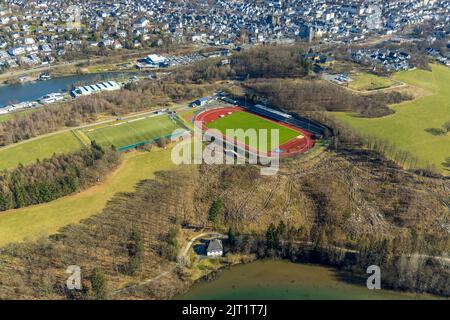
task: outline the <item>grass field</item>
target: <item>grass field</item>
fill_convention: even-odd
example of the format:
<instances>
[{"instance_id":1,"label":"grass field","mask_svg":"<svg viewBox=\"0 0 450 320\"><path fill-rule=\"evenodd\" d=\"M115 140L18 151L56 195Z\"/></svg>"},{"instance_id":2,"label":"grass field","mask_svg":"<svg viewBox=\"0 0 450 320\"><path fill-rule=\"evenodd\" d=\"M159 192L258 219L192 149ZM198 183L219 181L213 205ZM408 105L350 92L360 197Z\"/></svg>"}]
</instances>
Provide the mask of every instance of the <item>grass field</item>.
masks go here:
<instances>
[{"instance_id":1,"label":"grass field","mask_svg":"<svg viewBox=\"0 0 450 320\"><path fill-rule=\"evenodd\" d=\"M0 115L0 123L3 122L5 122L11 120L13 118L13 114L9 113L4 114Z\"/></svg>"},{"instance_id":2,"label":"grass field","mask_svg":"<svg viewBox=\"0 0 450 320\"><path fill-rule=\"evenodd\" d=\"M37 109L29 109L18 112L12 113L8 113L0 115L0 123L8 121L14 118L14 116L18 116L18 117L26 115L31 113L35 111Z\"/></svg>"},{"instance_id":3,"label":"grass field","mask_svg":"<svg viewBox=\"0 0 450 320\"><path fill-rule=\"evenodd\" d=\"M375 90L379 89L388 88L396 84L394 81L388 78L382 77L367 73L359 73L350 77L354 81L349 82L348 87L351 89L361 91Z\"/></svg>"},{"instance_id":4,"label":"grass field","mask_svg":"<svg viewBox=\"0 0 450 320\"><path fill-rule=\"evenodd\" d=\"M79 149L82 145L72 132L69 131L51 135L17 144L0 150L0 169L11 169L16 167L20 162L24 165L29 164L39 159L50 158L55 153L57 154L70 152Z\"/></svg>"},{"instance_id":5,"label":"grass field","mask_svg":"<svg viewBox=\"0 0 450 320\"><path fill-rule=\"evenodd\" d=\"M118 123L101 128L85 130L83 132L91 141L95 141L100 145L108 147L112 145L116 147L121 147L134 144L142 141L153 140L160 137L169 135L180 126L172 120L166 115L161 115L161 116L141 118L136 119L125 122Z\"/></svg>"},{"instance_id":6,"label":"grass field","mask_svg":"<svg viewBox=\"0 0 450 320\"><path fill-rule=\"evenodd\" d=\"M238 111L224 117L208 123L208 128L218 129L220 131L225 134L227 129L242 129L245 131L249 129L253 129L257 130L264 129L268 129L268 137L267 145L260 145L258 149L266 153L271 147L271 136L270 131L274 129L279 129L279 143L274 145L277 147L300 135L300 133L294 130L289 128L264 119L260 117L247 112ZM246 144L253 148L258 148L253 142L247 141L241 138L238 142Z\"/></svg>"},{"instance_id":7,"label":"grass field","mask_svg":"<svg viewBox=\"0 0 450 320\"><path fill-rule=\"evenodd\" d=\"M443 174L450 175L450 170L448 166L450 155L450 134L444 135L433 135L428 129L439 128L446 122L450 120L450 92L449 88L450 78L450 69L439 65L432 65L432 72L420 70L398 72L394 78L416 87L427 90L430 94L410 102L392 106L395 111L395 114L380 118L369 119L356 117L347 113L333 113L337 119L347 123L363 134L382 138L391 141L401 150L405 150L417 156L425 166L427 163L434 164Z\"/></svg>"},{"instance_id":8,"label":"grass field","mask_svg":"<svg viewBox=\"0 0 450 320\"><path fill-rule=\"evenodd\" d=\"M161 170L167 170L175 166L170 159L171 148L164 150L156 150L149 153L141 153L135 152L124 155L125 159L118 169L100 184L79 193L61 198L51 202L24 208L6 211L0 214L0 247L8 243L26 240L34 240L40 237L56 233L58 229L69 224L78 222L101 211L109 200L118 192L132 192L138 181L154 177L155 172Z\"/></svg>"}]
</instances>

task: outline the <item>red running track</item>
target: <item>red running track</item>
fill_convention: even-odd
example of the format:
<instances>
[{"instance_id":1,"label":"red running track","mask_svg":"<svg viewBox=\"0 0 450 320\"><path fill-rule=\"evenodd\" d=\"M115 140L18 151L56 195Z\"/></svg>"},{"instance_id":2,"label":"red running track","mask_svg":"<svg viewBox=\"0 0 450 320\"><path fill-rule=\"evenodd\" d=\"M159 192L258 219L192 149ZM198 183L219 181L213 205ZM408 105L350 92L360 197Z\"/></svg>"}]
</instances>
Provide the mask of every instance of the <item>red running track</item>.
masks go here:
<instances>
[{"instance_id":1,"label":"red running track","mask_svg":"<svg viewBox=\"0 0 450 320\"><path fill-rule=\"evenodd\" d=\"M269 118L252 113L252 115L259 117L263 119L291 129L295 131L299 132L299 137L290 140L278 147L278 152L281 157L292 156L296 154L303 153L305 152L314 146L315 142L313 138L313 134L307 131L285 123L275 121ZM217 108L204 111L198 114L195 119L196 122L201 122L201 129L205 131L208 129L207 124L218 119L222 116L227 116L231 112L242 111L247 112L241 107L237 106L235 107L231 107ZM240 145L253 152L258 152L255 149L247 145L237 142ZM225 136L223 137L229 141L233 141L233 139ZM267 154L263 153L267 156L276 151L274 149Z\"/></svg>"}]
</instances>

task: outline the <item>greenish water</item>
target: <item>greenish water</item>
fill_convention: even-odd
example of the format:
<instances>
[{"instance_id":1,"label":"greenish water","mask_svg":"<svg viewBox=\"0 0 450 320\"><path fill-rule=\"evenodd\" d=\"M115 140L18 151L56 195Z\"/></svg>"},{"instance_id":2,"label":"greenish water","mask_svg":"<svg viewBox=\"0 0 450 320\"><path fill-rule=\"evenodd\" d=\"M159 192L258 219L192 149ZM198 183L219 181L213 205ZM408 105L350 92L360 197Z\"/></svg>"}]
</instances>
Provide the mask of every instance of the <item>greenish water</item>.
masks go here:
<instances>
[{"instance_id":1,"label":"greenish water","mask_svg":"<svg viewBox=\"0 0 450 320\"><path fill-rule=\"evenodd\" d=\"M388 290L368 290L366 286L348 282L341 279L352 275L339 273L337 270L317 265L301 264L292 263L287 261L258 261L248 264L236 266L221 272L217 279L209 282L202 282L194 285L188 293L174 297L177 299L191 299L195 300L210 299L214 300L227 299L278 299L282 300L295 299L303 300L314 299L381 299L431 299L436 298L430 295L405 293Z\"/></svg>"}]
</instances>

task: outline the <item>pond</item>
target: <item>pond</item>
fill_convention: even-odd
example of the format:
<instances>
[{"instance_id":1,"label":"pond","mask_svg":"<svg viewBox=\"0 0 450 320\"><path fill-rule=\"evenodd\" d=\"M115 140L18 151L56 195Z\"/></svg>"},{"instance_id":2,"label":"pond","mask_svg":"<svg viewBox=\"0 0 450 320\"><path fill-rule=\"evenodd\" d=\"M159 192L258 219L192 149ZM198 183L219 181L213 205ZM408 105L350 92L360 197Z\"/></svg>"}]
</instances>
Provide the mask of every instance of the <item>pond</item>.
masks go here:
<instances>
[{"instance_id":1,"label":"pond","mask_svg":"<svg viewBox=\"0 0 450 320\"><path fill-rule=\"evenodd\" d=\"M219 299L278 299L282 300L295 299L303 300L316 299L364 299L435 299L432 295L406 293L389 290L370 290L363 284L350 283L347 279L352 275L343 273L335 269L317 265L293 263L288 261L263 260L222 270L216 280L199 282L192 287L188 293L174 297L177 299L191 299L195 300L210 299L214 300Z\"/></svg>"}]
</instances>

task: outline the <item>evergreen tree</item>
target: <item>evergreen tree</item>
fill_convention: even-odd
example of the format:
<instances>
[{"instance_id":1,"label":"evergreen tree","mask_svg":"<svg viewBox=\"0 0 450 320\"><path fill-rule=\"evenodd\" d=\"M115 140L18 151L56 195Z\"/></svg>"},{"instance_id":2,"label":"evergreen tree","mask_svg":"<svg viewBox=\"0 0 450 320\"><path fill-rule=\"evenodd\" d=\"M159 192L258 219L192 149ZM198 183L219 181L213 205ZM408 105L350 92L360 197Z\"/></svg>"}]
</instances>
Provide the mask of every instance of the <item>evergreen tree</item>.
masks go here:
<instances>
[{"instance_id":1,"label":"evergreen tree","mask_svg":"<svg viewBox=\"0 0 450 320\"><path fill-rule=\"evenodd\" d=\"M276 233L276 228L274 224L272 223L271 223L268 228L266 232L266 245L268 249L275 249L276 247L277 238Z\"/></svg>"},{"instance_id":2,"label":"evergreen tree","mask_svg":"<svg viewBox=\"0 0 450 320\"><path fill-rule=\"evenodd\" d=\"M276 234L278 239L280 238L284 238L286 234L286 226L283 221L280 221L278 225L276 230Z\"/></svg>"},{"instance_id":3,"label":"evergreen tree","mask_svg":"<svg viewBox=\"0 0 450 320\"><path fill-rule=\"evenodd\" d=\"M0 211L4 211L13 208L13 198L11 193L9 189L5 186L0 184Z\"/></svg>"},{"instance_id":4,"label":"evergreen tree","mask_svg":"<svg viewBox=\"0 0 450 320\"><path fill-rule=\"evenodd\" d=\"M98 268L94 268L90 277L91 286L94 294L94 297L98 300L105 300L107 297L107 281L102 271Z\"/></svg>"},{"instance_id":5,"label":"evergreen tree","mask_svg":"<svg viewBox=\"0 0 450 320\"><path fill-rule=\"evenodd\" d=\"M129 258L128 263L127 270L130 275L135 275L138 270L140 269L144 255L144 243L141 234L137 231L133 231L130 236L130 241L128 245L128 254Z\"/></svg>"},{"instance_id":6,"label":"evergreen tree","mask_svg":"<svg viewBox=\"0 0 450 320\"><path fill-rule=\"evenodd\" d=\"M236 244L236 234L234 229L230 227L228 231L228 243L230 244L231 248L234 248Z\"/></svg>"},{"instance_id":7,"label":"evergreen tree","mask_svg":"<svg viewBox=\"0 0 450 320\"><path fill-rule=\"evenodd\" d=\"M224 212L222 200L219 198L215 200L211 206L208 216L209 220L217 227L219 225Z\"/></svg>"},{"instance_id":8,"label":"evergreen tree","mask_svg":"<svg viewBox=\"0 0 450 320\"><path fill-rule=\"evenodd\" d=\"M99 174L103 174L118 162L119 158L118 154L112 150L104 151L94 142L91 147L67 154L59 155L54 155L52 158L36 162L26 166L20 165L16 168L12 170L5 170L0 172L0 211L48 202L77 191L84 187L97 182Z\"/></svg>"},{"instance_id":9,"label":"evergreen tree","mask_svg":"<svg viewBox=\"0 0 450 320\"><path fill-rule=\"evenodd\" d=\"M445 122L442 126L443 129L446 134L450 132L450 121L446 121L448 122Z\"/></svg>"}]
</instances>

